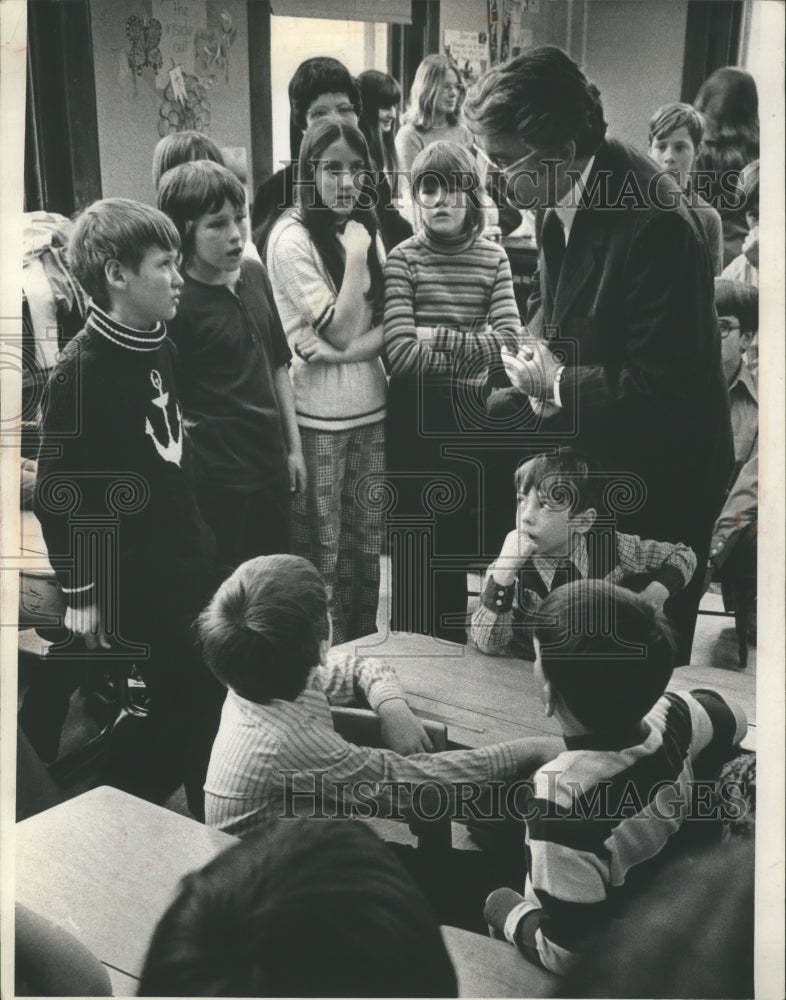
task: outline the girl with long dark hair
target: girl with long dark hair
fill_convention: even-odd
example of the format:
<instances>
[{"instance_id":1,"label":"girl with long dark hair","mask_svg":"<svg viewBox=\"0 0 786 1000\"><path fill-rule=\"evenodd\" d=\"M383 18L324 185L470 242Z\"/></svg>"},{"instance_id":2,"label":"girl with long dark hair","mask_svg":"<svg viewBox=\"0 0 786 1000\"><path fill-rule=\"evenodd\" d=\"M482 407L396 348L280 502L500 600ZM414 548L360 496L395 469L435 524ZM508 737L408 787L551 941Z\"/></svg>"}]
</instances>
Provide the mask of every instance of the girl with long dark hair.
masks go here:
<instances>
[{"instance_id":1,"label":"girl with long dark hair","mask_svg":"<svg viewBox=\"0 0 786 1000\"><path fill-rule=\"evenodd\" d=\"M317 122L306 131L300 151L295 206L284 213L271 232L267 249L267 264L282 323L294 355L291 373L308 478L307 491L293 502L294 552L311 560L332 589L335 643L344 642L376 631L383 513L372 501L373 477L383 472L386 381L381 361L384 250L374 209L374 193L365 180L373 173L367 144L360 130L346 122L334 119Z\"/></svg>"}]
</instances>

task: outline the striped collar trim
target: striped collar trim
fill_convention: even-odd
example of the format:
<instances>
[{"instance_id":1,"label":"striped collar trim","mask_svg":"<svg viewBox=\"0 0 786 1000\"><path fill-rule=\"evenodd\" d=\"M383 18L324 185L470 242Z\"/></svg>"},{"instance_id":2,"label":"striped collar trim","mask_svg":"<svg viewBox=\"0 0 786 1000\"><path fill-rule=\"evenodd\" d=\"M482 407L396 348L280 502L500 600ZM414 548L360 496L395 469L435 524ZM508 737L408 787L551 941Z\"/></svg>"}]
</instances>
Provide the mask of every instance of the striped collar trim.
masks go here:
<instances>
[{"instance_id":1,"label":"striped collar trim","mask_svg":"<svg viewBox=\"0 0 786 1000\"><path fill-rule=\"evenodd\" d=\"M150 331L138 330L119 323L94 304L91 304L86 326L116 345L133 351L150 352L157 350L167 336L165 323L160 322Z\"/></svg>"}]
</instances>

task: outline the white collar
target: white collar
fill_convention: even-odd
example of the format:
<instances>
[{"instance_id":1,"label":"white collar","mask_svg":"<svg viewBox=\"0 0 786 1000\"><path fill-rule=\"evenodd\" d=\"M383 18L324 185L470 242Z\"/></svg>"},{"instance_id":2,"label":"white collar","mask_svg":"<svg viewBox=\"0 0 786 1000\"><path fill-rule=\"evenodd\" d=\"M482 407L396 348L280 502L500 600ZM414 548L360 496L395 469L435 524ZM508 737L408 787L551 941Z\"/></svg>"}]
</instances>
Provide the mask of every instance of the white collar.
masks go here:
<instances>
[{"instance_id":1,"label":"white collar","mask_svg":"<svg viewBox=\"0 0 786 1000\"><path fill-rule=\"evenodd\" d=\"M580 198L585 188L588 177L594 163L595 155L593 154L588 161L578 180L571 184L571 188L555 207L555 211L564 228L566 245L569 239L570 233L579 205Z\"/></svg>"}]
</instances>

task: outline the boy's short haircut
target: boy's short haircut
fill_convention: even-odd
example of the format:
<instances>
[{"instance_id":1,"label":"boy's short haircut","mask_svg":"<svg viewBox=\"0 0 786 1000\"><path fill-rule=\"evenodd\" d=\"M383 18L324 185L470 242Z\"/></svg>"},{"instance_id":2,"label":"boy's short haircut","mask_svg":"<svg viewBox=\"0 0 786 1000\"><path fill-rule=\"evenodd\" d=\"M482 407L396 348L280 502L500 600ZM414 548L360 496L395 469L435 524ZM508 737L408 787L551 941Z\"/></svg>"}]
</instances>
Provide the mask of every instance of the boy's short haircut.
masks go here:
<instances>
[{"instance_id":1,"label":"boy's short haircut","mask_svg":"<svg viewBox=\"0 0 786 1000\"><path fill-rule=\"evenodd\" d=\"M676 645L673 631L666 617L641 596L603 580L581 580L556 588L538 609L539 618L552 620L535 626L543 673L575 718L592 732L627 731L644 717L664 692L673 671Z\"/></svg>"},{"instance_id":2,"label":"boy's short haircut","mask_svg":"<svg viewBox=\"0 0 786 1000\"><path fill-rule=\"evenodd\" d=\"M88 206L75 220L67 246L67 261L74 276L92 298L96 305L105 311L111 308L110 292L106 281L105 268L109 261L115 260L136 271L147 253L154 248L176 252L180 251L180 237L174 223L162 212L145 204L130 199L101 199Z\"/></svg>"},{"instance_id":3,"label":"boy's short haircut","mask_svg":"<svg viewBox=\"0 0 786 1000\"><path fill-rule=\"evenodd\" d=\"M140 996L269 996L290 997L457 996L457 979L435 917L426 899L390 849L365 824L351 821L302 819L270 822L261 832L226 850L200 871L188 875L181 884L179 894L157 925L148 950L139 987Z\"/></svg>"},{"instance_id":4,"label":"boy's short haircut","mask_svg":"<svg viewBox=\"0 0 786 1000\"><path fill-rule=\"evenodd\" d=\"M648 140L650 144L656 140L665 139L680 127L686 126L696 151L700 145L704 136L705 124L703 115L690 104L679 102L674 102L661 106L653 115L649 124Z\"/></svg>"},{"instance_id":5,"label":"boy's short haircut","mask_svg":"<svg viewBox=\"0 0 786 1000\"><path fill-rule=\"evenodd\" d=\"M304 688L311 670L320 663L320 642L329 636L328 601L324 579L307 559L281 554L254 558L240 565L221 586L196 622L196 630L206 664L221 682L245 699L263 704L273 699L294 700Z\"/></svg>"},{"instance_id":6,"label":"boy's short haircut","mask_svg":"<svg viewBox=\"0 0 786 1000\"><path fill-rule=\"evenodd\" d=\"M715 306L718 317L734 315L740 320L741 331L754 333L758 330L759 320L759 303L758 288L747 283L721 278L715 278Z\"/></svg>"},{"instance_id":7,"label":"boy's short haircut","mask_svg":"<svg viewBox=\"0 0 786 1000\"><path fill-rule=\"evenodd\" d=\"M193 256L194 248L193 236L196 224L201 217L221 210L227 200L236 209L245 211L246 199L244 188L234 173L223 165L208 160L199 160L180 164L162 175L158 192L158 207L172 219L180 234L184 260L188 261Z\"/></svg>"},{"instance_id":8,"label":"boy's short haircut","mask_svg":"<svg viewBox=\"0 0 786 1000\"><path fill-rule=\"evenodd\" d=\"M187 130L170 134L160 139L154 150L152 172L154 185L157 189L162 176L169 170L185 162L207 160L226 166L221 150L210 138L196 131Z\"/></svg>"},{"instance_id":9,"label":"boy's short haircut","mask_svg":"<svg viewBox=\"0 0 786 1000\"><path fill-rule=\"evenodd\" d=\"M314 57L301 63L289 83L288 92L293 123L302 133L307 127L306 116L308 109L318 97L328 93L345 93L358 116L361 112L360 88L356 80L342 63L330 57Z\"/></svg>"},{"instance_id":10,"label":"boy's short haircut","mask_svg":"<svg viewBox=\"0 0 786 1000\"><path fill-rule=\"evenodd\" d=\"M608 480L597 464L575 449L565 447L552 454L543 453L521 463L515 471L515 483L517 494L525 495L534 488L553 509L568 509L571 516L592 508L601 513L603 501L603 489Z\"/></svg>"},{"instance_id":11,"label":"boy's short haircut","mask_svg":"<svg viewBox=\"0 0 786 1000\"><path fill-rule=\"evenodd\" d=\"M416 156L411 168L411 188L417 212L420 205L419 194L425 182L438 183L449 191L462 190L467 192L464 231L467 238L480 236L486 224L486 217L481 198L483 190L475 159L465 147L451 141L439 140L424 147Z\"/></svg>"}]
</instances>

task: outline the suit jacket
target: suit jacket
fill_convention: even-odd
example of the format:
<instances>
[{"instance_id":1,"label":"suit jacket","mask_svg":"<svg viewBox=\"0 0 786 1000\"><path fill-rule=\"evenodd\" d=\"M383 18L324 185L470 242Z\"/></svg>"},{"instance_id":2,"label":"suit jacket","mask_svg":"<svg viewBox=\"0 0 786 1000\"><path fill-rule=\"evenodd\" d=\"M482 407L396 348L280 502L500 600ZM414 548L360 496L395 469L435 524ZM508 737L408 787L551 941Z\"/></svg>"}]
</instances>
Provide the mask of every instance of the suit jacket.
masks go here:
<instances>
[{"instance_id":1,"label":"suit jacket","mask_svg":"<svg viewBox=\"0 0 786 1000\"><path fill-rule=\"evenodd\" d=\"M674 182L649 159L615 140L606 140L599 149L572 227L558 283L549 274L542 254L526 311L531 333L550 339L552 351L564 351L566 364L560 388L562 411L540 422L536 436L572 444L595 456L606 470L635 473L646 486L643 506L619 517L620 530L659 540L682 541L704 552L734 462L727 396L722 378L712 270L704 241ZM511 388L491 395L490 409L496 413L515 402Z\"/></svg>"}]
</instances>

